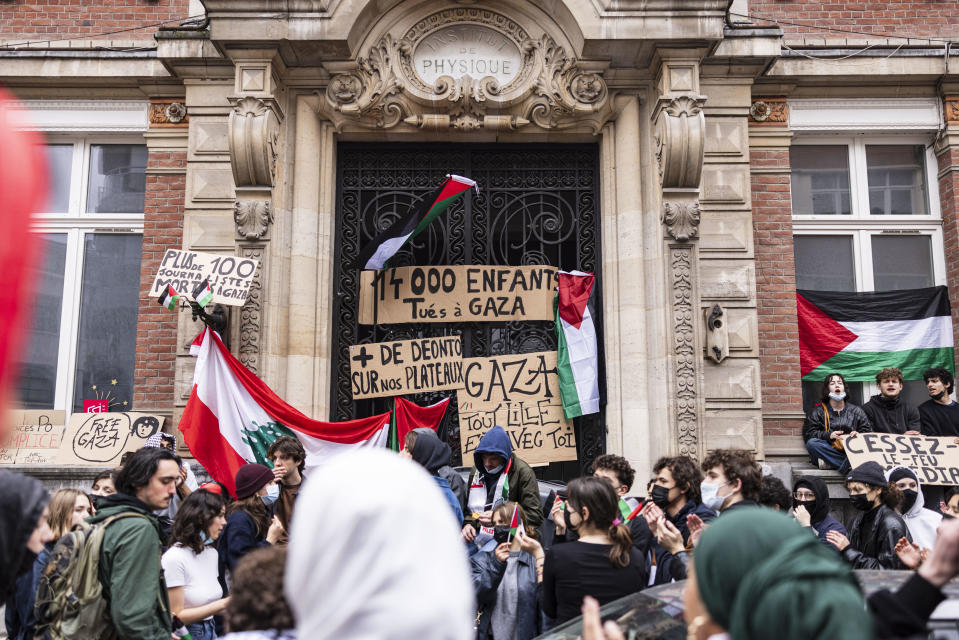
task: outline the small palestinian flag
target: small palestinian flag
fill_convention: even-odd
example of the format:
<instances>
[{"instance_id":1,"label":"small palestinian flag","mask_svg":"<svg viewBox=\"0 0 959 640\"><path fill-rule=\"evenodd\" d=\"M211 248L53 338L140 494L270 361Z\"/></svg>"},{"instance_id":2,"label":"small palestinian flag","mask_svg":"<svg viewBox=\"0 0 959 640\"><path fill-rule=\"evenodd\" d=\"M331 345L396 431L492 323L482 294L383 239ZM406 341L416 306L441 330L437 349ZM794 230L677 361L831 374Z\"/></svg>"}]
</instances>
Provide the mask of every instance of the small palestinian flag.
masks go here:
<instances>
[{"instance_id":1,"label":"small palestinian flag","mask_svg":"<svg viewBox=\"0 0 959 640\"><path fill-rule=\"evenodd\" d=\"M594 304L594 275L590 273L559 271L555 326L558 357L557 371L562 403L566 419L599 412L598 361L598 351L596 334L591 308Z\"/></svg>"},{"instance_id":2,"label":"small palestinian flag","mask_svg":"<svg viewBox=\"0 0 959 640\"><path fill-rule=\"evenodd\" d=\"M511 519L509 535L507 542L511 541L516 535L520 534L525 535L525 530L518 512L518 503L514 508L514 510Z\"/></svg>"},{"instance_id":3,"label":"small palestinian flag","mask_svg":"<svg viewBox=\"0 0 959 640\"><path fill-rule=\"evenodd\" d=\"M209 278L206 278L197 285L193 292L193 298L201 308L212 302L214 295L209 282Z\"/></svg>"},{"instance_id":4,"label":"small palestinian flag","mask_svg":"<svg viewBox=\"0 0 959 640\"><path fill-rule=\"evenodd\" d=\"M953 372L954 367L952 319L947 287L941 286L918 289L862 293L797 290L797 308L800 349L800 366L803 381L822 381L829 373L839 372L849 381L871 381L881 368L894 367L901 369L905 380L921 380L923 371L932 367L943 367Z\"/></svg>"},{"instance_id":5,"label":"small palestinian flag","mask_svg":"<svg viewBox=\"0 0 959 640\"><path fill-rule=\"evenodd\" d=\"M622 498L620 498L618 503L618 507L623 524L624 523L628 523L632 518L632 509L628 502Z\"/></svg>"},{"instance_id":6,"label":"small palestinian flag","mask_svg":"<svg viewBox=\"0 0 959 640\"><path fill-rule=\"evenodd\" d=\"M172 286L168 284L166 288L161 293L158 299L160 305L172 311L176 310L178 306L180 296Z\"/></svg>"},{"instance_id":7,"label":"small palestinian flag","mask_svg":"<svg viewBox=\"0 0 959 640\"><path fill-rule=\"evenodd\" d=\"M391 258L410 240L420 233L438 216L457 200L461 195L472 187L479 191L475 181L459 176L448 174L445 180L435 192L422 200L406 213L399 216L390 227L382 231L361 250L357 259L357 266L362 269L382 269Z\"/></svg>"}]
</instances>

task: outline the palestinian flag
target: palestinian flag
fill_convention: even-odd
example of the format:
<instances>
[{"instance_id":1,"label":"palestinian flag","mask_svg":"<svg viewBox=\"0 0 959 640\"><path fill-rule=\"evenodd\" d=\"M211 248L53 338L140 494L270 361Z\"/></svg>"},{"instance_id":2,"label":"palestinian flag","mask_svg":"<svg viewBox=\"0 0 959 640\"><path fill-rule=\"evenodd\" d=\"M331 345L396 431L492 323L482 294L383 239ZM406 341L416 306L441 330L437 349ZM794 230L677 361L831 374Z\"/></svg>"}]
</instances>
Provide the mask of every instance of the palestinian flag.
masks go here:
<instances>
[{"instance_id":1,"label":"palestinian flag","mask_svg":"<svg viewBox=\"0 0 959 640\"><path fill-rule=\"evenodd\" d=\"M555 327L557 338L558 361L557 370L562 402L565 416L569 419L599 411L597 339L590 306L594 306L594 275L590 273L559 271Z\"/></svg>"},{"instance_id":2,"label":"palestinian flag","mask_svg":"<svg viewBox=\"0 0 959 640\"><path fill-rule=\"evenodd\" d=\"M191 452L212 477L235 492L234 479L236 472L242 465L252 462L272 466L266 458L266 452L271 442L281 435L297 437L305 448L307 473L331 457L359 446L385 446L390 422L390 413L344 422L324 422L311 419L282 400L261 380L240 363L226 348L217 334L207 327L203 333L193 380L193 389L178 426Z\"/></svg>"},{"instance_id":3,"label":"palestinian flag","mask_svg":"<svg viewBox=\"0 0 959 640\"><path fill-rule=\"evenodd\" d=\"M398 217L390 227L382 231L360 251L357 261L357 266L362 269L382 269L391 258L411 239L420 233L438 216L457 200L461 195L472 187L479 191L475 181L459 176L448 174L444 182L429 196L420 201L407 213Z\"/></svg>"},{"instance_id":4,"label":"palestinian flag","mask_svg":"<svg viewBox=\"0 0 959 640\"><path fill-rule=\"evenodd\" d=\"M901 368L905 380L921 380L923 370L933 367L942 367L954 371L953 334L950 303L946 286L918 289L863 293L797 290L797 307L802 380L821 381L831 372L842 373L847 381L872 381L879 370L886 367Z\"/></svg>"},{"instance_id":5,"label":"palestinian flag","mask_svg":"<svg viewBox=\"0 0 959 640\"><path fill-rule=\"evenodd\" d=\"M445 415L450 399L447 398L431 405L422 406L398 396L394 400L394 410L392 414L389 442L387 446L397 452L402 449L407 433L418 428L430 428L436 432Z\"/></svg>"},{"instance_id":6,"label":"palestinian flag","mask_svg":"<svg viewBox=\"0 0 959 640\"><path fill-rule=\"evenodd\" d=\"M172 286L173 285L168 285L161 293L158 299L160 305L171 311L176 310L179 303L180 296Z\"/></svg>"},{"instance_id":7,"label":"palestinian flag","mask_svg":"<svg viewBox=\"0 0 959 640\"><path fill-rule=\"evenodd\" d=\"M519 516L518 509L519 505L517 504L514 509L511 519L510 528L507 542L511 541L516 535L521 534L525 535L525 529Z\"/></svg>"},{"instance_id":8,"label":"palestinian flag","mask_svg":"<svg viewBox=\"0 0 959 640\"><path fill-rule=\"evenodd\" d=\"M201 307L206 307L213 299L214 295L208 278L206 278L196 286L193 292L193 300Z\"/></svg>"}]
</instances>

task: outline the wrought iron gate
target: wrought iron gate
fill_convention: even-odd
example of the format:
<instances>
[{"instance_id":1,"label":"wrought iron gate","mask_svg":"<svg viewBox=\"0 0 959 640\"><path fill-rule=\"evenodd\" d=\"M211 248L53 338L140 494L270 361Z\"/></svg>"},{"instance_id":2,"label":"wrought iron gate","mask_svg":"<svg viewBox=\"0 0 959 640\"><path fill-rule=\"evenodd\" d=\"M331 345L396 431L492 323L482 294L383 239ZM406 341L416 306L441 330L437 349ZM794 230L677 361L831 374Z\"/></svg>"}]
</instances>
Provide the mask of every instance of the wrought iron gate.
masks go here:
<instances>
[{"instance_id":1,"label":"wrought iron gate","mask_svg":"<svg viewBox=\"0 0 959 640\"><path fill-rule=\"evenodd\" d=\"M335 236L332 377L331 403L333 420L346 420L389 410L393 404L389 398L354 401L350 391L349 345L430 336L462 334L464 357L554 350L557 346L552 322L417 324L375 326L357 324L359 270L352 268L352 260L367 241L434 188L450 172L477 180L481 194L468 193L391 261L390 266L419 265L522 265L543 264L598 273L601 265L598 161L596 145L485 145L341 143L338 148L338 189ZM537 471L541 477L566 479L580 474L593 458L606 450L604 412L575 420L579 463L556 463ZM452 394L452 402L439 433L453 447L454 463L458 464L460 447L455 393L437 392L411 396L419 404L430 404ZM605 397L601 303L598 299L596 324L600 348L600 389Z\"/></svg>"}]
</instances>

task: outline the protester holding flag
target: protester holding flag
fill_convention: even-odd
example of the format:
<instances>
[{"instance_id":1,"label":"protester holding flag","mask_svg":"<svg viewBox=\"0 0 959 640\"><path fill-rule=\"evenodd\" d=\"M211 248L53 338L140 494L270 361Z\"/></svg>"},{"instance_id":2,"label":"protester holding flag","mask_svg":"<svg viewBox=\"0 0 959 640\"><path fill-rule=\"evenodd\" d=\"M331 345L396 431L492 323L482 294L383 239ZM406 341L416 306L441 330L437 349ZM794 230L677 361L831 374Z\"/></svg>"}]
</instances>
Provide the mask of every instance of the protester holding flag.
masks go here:
<instances>
[{"instance_id":1,"label":"protester holding flag","mask_svg":"<svg viewBox=\"0 0 959 640\"><path fill-rule=\"evenodd\" d=\"M272 507L279 495L279 488L275 483L273 472L265 466L256 464L249 464L240 468L236 475L235 482L237 499L226 508L227 523L221 533L217 546L219 557L221 579L225 576L227 571L232 572L240 559L253 549L277 543L284 531L279 519L272 512Z\"/></svg>"},{"instance_id":2,"label":"protester holding flag","mask_svg":"<svg viewBox=\"0 0 959 640\"><path fill-rule=\"evenodd\" d=\"M528 524L523 508L514 502L505 502L493 509L494 540L490 542L494 547L475 554L471 559L471 573L478 604L478 619L477 640L497 639L527 640L541 634L545 626L539 605L537 572L542 570L542 560L521 548L521 530L527 537L535 538L535 532L527 528ZM517 522L516 532L510 525L515 518Z\"/></svg>"},{"instance_id":3,"label":"protester holding flag","mask_svg":"<svg viewBox=\"0 0 959 640\"><path fill-rule=\"evenodd\" d=\"M820 405L816 405L806 418L803 428L803 436L812 464L818 464L820 469L835 468L841 473L847 473L851 468L844 450L843 441L845 437L873 430L868 418L862 408L847 402L847 388L845 379L841 373L830 373L823 381Z\"/></svg>"},{"instance_id":4,"label":"protester holding flag","mask_svg":"<svg viewBox=\"0 0 959 640\"><path fill-rule=\"evenodd\" d=\"M492 509L505 501L519 502L524 508L531 528L538 529L543 520L537 480L528 464L512 453L512 446L509 436L503 428L497 425L490 429L481 439L474 454L474 466L471 471L467 522L463 527L463 538L471 543L475 538L479 525L488 526L492 523Z\"/></svg>"},{"instance_id":5,"label":"protester holding flag","mask_svg":"<svg viewBox=\"0 0 959 640\"><path fill-rule=\"evenodd\" d=\"M553 546L546 554L542 582L541 605L546 615L559 623L579 615L584 596L589 595L604 604L644 588L647 583L647 572L643 555L634 548L627 526L614 523L619 515L618 498L608 482L599 478L581 477L570 481L564 516L567 528L576 530L579 540Z\"/></svg>"}]
</instances>

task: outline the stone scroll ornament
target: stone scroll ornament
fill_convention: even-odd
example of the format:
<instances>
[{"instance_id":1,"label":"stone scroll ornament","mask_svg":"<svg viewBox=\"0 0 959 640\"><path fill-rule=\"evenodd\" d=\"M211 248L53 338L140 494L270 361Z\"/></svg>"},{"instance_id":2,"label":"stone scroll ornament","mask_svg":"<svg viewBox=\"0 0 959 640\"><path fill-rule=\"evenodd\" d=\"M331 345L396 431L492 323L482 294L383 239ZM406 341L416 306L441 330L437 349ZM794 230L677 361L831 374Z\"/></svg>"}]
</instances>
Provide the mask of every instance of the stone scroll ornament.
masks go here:
<instances>
[{"instance_id":1,"label":"stone scroll ornament","mask_svg":"<svg viewBox=\"0 0 959 640\"><path fill-rule=\"evenodd\" d=\"M412 27L399 40L388 34L371 47L367 56L358 59L355 70L332 76L319 109L339 129L348 122L366 128L387 129L400 126L440 130L517 129L533 124L544 129L583 129L596 135L613 114L610 92L603 77L580 63L549 35L533 38L513 20L489 10L474 8L450 8L428 16ZM441 75L431 83L426 83L415 69L413 53L422 41L439 30L458 25L470 25L495 31L518 49L521 63L518 72L504 85L491 75L481 77Z\"/></svg>"},{"instance_id":2,"label":"stone scroll ornament","mask_svg":"<svg viewBox=\"0 0 959 640\"><path fill-rule=\"evenodd\" d=\"M263 100L251 97L243 97L235 101L229 120L229 138L231 154L231 162L236 187L254 186L272 187L274 183L278 150L279 122L276 114L269 104Z\"/></svg>"},{"instance_id":3,"label":"stone scroll ornament","mask_svg":"<svg viewBox=\"0 0 959 640\"><path fill-rule=\"evenodd\" d=\"M661 182L664 189L691 189L698 190L702 172L705 144L705 118L702 107L705 102L705 97L690 95L681 95L676 97L662 97L658 102L654 113L656 149L656 154Z\"/></svg>"}]
</instances>

